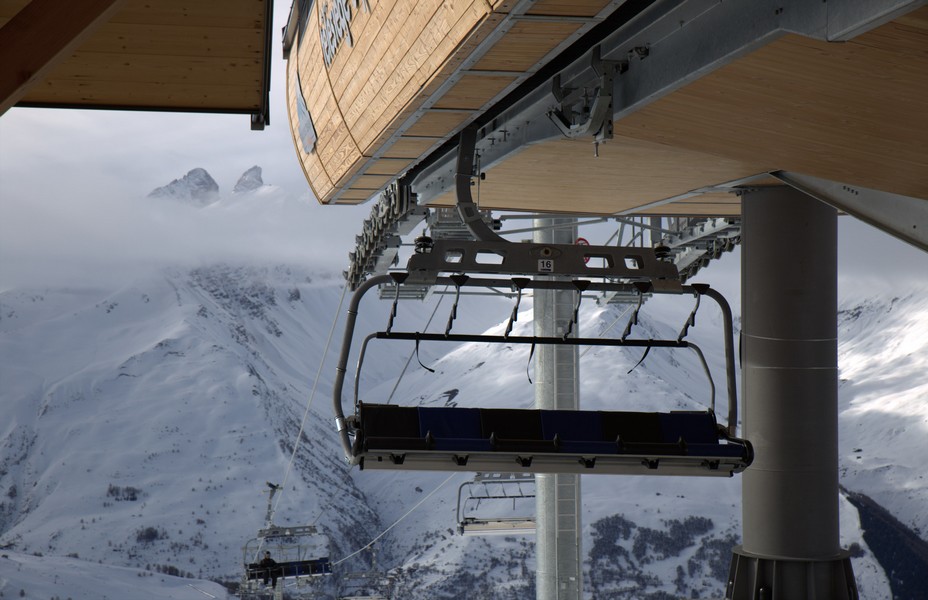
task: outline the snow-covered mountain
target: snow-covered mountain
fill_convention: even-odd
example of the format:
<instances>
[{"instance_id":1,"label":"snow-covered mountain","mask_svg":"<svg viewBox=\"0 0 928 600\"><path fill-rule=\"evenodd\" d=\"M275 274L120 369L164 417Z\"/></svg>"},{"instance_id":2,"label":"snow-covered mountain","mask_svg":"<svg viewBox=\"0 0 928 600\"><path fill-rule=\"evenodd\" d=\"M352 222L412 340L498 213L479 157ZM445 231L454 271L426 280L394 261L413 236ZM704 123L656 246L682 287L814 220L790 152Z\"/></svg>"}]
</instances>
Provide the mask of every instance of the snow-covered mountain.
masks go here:
<instances>
[{"instance_id":1,"label":"snow-covered mountain","mask_svg":"<svg viewBox=\"0 0 928 600\"><path fill-rule=\"evenodd\" d=\"M218 184L204 168L194 168L182 177L174 180L165 186L159 187L151 191L148 196L152 198L166 198L200 207L215 203L220 197ZM260 169L258 176L260 180Z\"/></svg>"},{"instance_id":2,"label":"snow-covered mountain","mask_svg":"<svg viewBox=\"0 0 928 600\"><path fill-rule=\"evenodd\" d=\"M318 382L314 382L343 293L341 278L317 267L213 263L197 267L169 268L115 285L12 288L0 293L0 577L0 597L70 598L199 598L226 594L215 582L234 583L242 576L242 546L264 523L266 481L284 484L274 520L281 525L316 523L328 536L336 574L318 583L315 590L329 599L346 589L347 573L366 568L369 553L354 554L376 538L376 562L390 574L390 597L408 599L534 598L534 538L530 536L461 537L455 530L457 490L469 477L463 474L350 470L345 467L332 422L331 393L340 323ZM926 466L928 339L928 296L923 290L898 297L883 295L845 299L840 315L840 408L842 484L849 494L841 503L842 543L854 550L854 567L863 598L906 597L899 580L913 581L897 556L888 577L886 547L911 548L917 574L928 533ZM582 477L584 585L588 598L721 598L732 546L740 534L740 479L596 476ZM436 373L418 367L411 343L378 341L372 347L359 385L362 400L402 403L529 407L533 400L528 347L422 343L418 358ZM640 351L594 347L581 359L581 402L584 408L662 410L705 407L709 387L701 368L688 353L653 350L637 369ZM654 299L644 305L636 337L675 337L691 307L689 299ZM512 307L506 300L464 299L454 331L500 331ZM719 318L707 303L689 336L705 349L719 390L723 390ZM585 336L624 326L623 308L583 302L579 323ZM398 327L422 330L437 301L400 303ZM384 328L390 304L370 298L362 305L358 332ZM264 184L208 209L246 212L248 201L267 203L276 191ZM531 328L531 298L524 299L516 332ZM443 329L451 305L447 300L437 310L430 331ZM895 529L871 524L896 519Z\"/></svg>"},{"instance_id":3,"label":"snow-covered mountain","mask_svg":"<svg viewBox=\"0 0 928 600\"><path fill-rule=\"evenodd\" d=\"M262 170L260 166L255 165L244 172L236 183L233 189L233 193L239 194L253 191L260 188L265 185L262 176Z\"/></svg>"}]
</instances>

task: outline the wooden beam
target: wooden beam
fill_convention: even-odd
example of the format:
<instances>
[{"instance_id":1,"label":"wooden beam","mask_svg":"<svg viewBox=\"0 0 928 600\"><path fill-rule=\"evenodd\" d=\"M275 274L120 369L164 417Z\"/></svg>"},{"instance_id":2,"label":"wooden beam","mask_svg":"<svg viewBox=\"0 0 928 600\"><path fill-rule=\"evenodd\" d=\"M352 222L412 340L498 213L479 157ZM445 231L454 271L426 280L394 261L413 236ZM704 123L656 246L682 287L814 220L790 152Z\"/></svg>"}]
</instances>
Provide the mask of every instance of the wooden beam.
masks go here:
<instances>
[{"instance_id":1,"label":"wooden beam","mask_svg":"<svg viewBox=\"0 0 928 600\"><path fill-rule=\"evenodd\" d=\"M108 21L112 17L124 0L84 0L80 2L61 2L57 0L32 0L0 29L0 116L16 104L28 91L31 86L43 80L59 61L68 57L100 25Z\"/></svg>"}]
</instances>

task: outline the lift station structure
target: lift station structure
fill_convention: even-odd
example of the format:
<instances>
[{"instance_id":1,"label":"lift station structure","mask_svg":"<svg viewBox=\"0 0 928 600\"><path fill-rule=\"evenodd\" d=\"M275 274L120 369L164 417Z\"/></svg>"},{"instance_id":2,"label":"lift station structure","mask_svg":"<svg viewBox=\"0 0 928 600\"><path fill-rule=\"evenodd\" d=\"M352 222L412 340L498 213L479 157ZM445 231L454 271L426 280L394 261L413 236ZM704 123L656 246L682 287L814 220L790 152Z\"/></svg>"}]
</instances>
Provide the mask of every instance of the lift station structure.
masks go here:
<instances>
[{"instance_id":1,"label":"lift station structure","mask_svg":"<svg viewBox=\"0 0 928 600\"><path fill-rule=\"evenodd\" d=\"M601 293L620 299L669 290L659 264L673 265L678 286L700 265L737 243L742 243L742 431L713 431L709 445L748 448L726 464L743 479L743 543L733 551L726 598L857 598L853 575L838 536L836 289L836 218L849 214L923 250L928 250L928 9L924 0L722 0L294 0L283 36L288 120L299 161L319 202L351 205L378 198L350 256L348 284L360 289L395 262L400 239L428 217L435 238L464 239L478 252L532 256L535 267L518 266L518 278L555 292L536 304L536 337L568 340L576 270L556 273L549 255L584 258L562 239L538 239L523 245L499 239L487 210L540 214L539 232L566 215L601 216L659 233L632 263L660 263L643 278L615 276ZM46 0L11 0L0 5L0 115L13 105L243 113L259 130L268 123L272 0L91 0L74 4ZM568 514L550 513L557 500L573 497L573 516L580 502L579 486L544 446L562 452L571 440L581 460L629 469L628 453L659 454L654 471L675 452L691 471L685 451L628 440L588 461L589 448L605 449L601 439L546 440L543 427L529 449L541 458L535 465L539 550L538 598L580 598L576 545L547 542L546 522L570 522ZM552 383L539 385L538 414L573 410L576 348L565 342L539 361ZM384 289L414 297L430 285L428 277L385 281ZM433 435L410 465L428 463L437 441ZM495 435L490 451L473 451L490 464L506 440ZM348 445L348 458L364 460L371 449ZM361 414L343 419L343 428L365 426ZM410 445L391 431L380 443ZM711 471L714 458L695 470ZM719 455L739 450L707 448Z\"/></svg>"},{"instance_id":2,"label":"lift station structure","mask_svg":"<svg viewBox=\"0 0 928 600\"><path fill-rule=\"evenodd\" d=\"M743 476L743 543L733 550L727 598L857 598L849 557L839 544L837 436L837 214L850 214L924 250L928 249L928 161L924 140L928 127L928 8L920 0L720 2L716 0L505 0L473 1L332 0L294 2L284 37L289 121L297 154L316 197L322 204L353 204L379 198L363 228L346 274L352 287L366 288L396 261L398 242L432 211L453 207L474 245L453 249L461 277L488 272L468 258L469 251L509 256L525 250L538 261L520 273L533 281L558 279L541 257L568 257L575 234L523 244L501 240L485 211L521 211L554 220L566 215L641 218L655 230L685 238L688 224L736 223L742 247L742 436L753 449ZM349 461L393 468L464 468L469 457L486 470L509 440L499 434L484 455L480 440L448 442L458 434L441 427L442 416L423 409L400 416L400 407L365 406L338 421ZM533 447L534 461L517 456L525 470L536 470L539 599L582 597L577 546L545 530L548 518L559 527L576 517L580 499L575 467L561 467L537 445L547 442L543 421ZM577 410L575 345L555 344L538 358L537 413ZM577 291L566 289L535 300L536 337L566 337ZM473 436L505 430L483 413L474 415ZM409 281L381 281L398 296ZM430 462L442 447L452 455ZM675 248L673 262L692 248ZM666 261L668 248L655 249ZM615 458L599 455L598 465Z\"/></svg>"}]
</instances>

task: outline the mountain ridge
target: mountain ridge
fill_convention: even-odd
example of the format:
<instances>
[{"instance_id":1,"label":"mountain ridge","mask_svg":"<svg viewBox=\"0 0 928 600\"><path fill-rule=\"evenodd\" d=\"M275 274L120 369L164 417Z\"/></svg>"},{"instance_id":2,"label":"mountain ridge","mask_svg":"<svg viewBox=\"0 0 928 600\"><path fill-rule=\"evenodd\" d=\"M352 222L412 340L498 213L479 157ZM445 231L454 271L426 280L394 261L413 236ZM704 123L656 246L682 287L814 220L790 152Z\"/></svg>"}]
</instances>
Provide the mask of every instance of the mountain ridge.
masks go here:
<instances>
[{"instance_id":1,"label":"mountain ridge","mask_svg":"<svg viewBox=\"0 0 928 600\"><path fill-rule=\"evenodd\" d=\"M265 480L281 479L287 468L342 289L339 277L292 266L248 267L222 264L175 270L113 289L17 290L0 293L0 352L3 356L4 406L13 407L0 435L0 546L21 566L40 553L45 564L57 557L130 568L141 574L171 572L234 583L242 560L239 546L263 525ZM396 526L377 545L379 562L392 573L394 598L529 598L535 587L532 537L462 538L454 533L454 491L466 475L346 471L334 433L330 400L333 362L326 363L277 516L281 525L318 521L331 538L333 560L350 555L392 525ZM584 557L588 595L631 594L644 599L719 594L726 551L739 532L740 480L590 477L583 478ZM424 343L419 357L439 373L413 368L398 386L397 401L427 403L452 401L465 405L531 405L533 391L526 375L528 349L469 344L452 349ZM618 397L637 397L636 409L705 408L708 401L706 379L692 358L655 351L627 376L640 353L597 348L584 357L581 395L583 406L610 407ZM904 373L919 373L922 342L912 336L887 344L907 331L889 325L921 321L927 305L917 293L894 300L886 297L842 307L842 379L864 382L868 376L864 342L910 357ZM854 462L860 437L842 436L842 471L856 489L880 497L907 525L923 523L917 506L925 488L900 488L900 483L918 464L899 463L895 477L885 476L893 445L882 455L866 444L874 464ZM362 398L387 397L411 347L399 351L372 348L361 386ZM895 427L894 419L859 420L864 408L872 412L870 389L842 384L841 429L863 427L874 440ZM854 563L864 597L881 597L890 584L865 544ZM681 317L672 316L656 301L642 308L639 336L676 336ZM716 374L722 364L715 316L703 313L691 335L703 346ZM620 315L620 308L583 305L580 327L601 332ZM851 504L842 500L842 544L860 541L860 522ZM388 306L373 299L360 317L361 327L382 329ZM421 328L426 306L403 302L397 319L412 329ZM462 301L456 328L466 329L488 317ZM915 422L891 439L907 448L917 447ZM366 568L364 554L338 566L338 570ZM400 522L413 504L440 487L428 502ZM529 300L515 326L531 327ZM333 595L341 582L335 577L319 585ZM0 560L0 579L14 581L13 573ZM511 305L495 304L503 323Z\"/></svg>"}]
</instances>

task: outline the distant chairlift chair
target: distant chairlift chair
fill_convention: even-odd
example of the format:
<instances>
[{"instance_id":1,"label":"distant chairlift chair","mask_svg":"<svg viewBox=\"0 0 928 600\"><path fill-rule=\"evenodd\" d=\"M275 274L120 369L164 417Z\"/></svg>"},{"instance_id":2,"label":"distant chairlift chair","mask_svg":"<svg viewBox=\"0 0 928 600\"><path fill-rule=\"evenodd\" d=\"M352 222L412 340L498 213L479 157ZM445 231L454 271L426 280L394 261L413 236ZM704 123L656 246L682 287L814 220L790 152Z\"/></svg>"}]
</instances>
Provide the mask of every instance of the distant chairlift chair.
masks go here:
<instances>
[{"instance_id":1,"label":"distant chairlift chair","mask_svg":"<svg viewBox=\"0 0 928 600\"><path fill-rule=\"evenodd\" d=\"M312 525L280 527L271 522L273 495L279 490L279 486L268 483L270 490L266 526L258 532L257 536L248 541L243 547L243 559L245 574L242 584L243 597L266 597L270 592L263 583L265 579L278 579L277 588L270 591L275 597L282 597L282 590L288 578L298 585L306 584L312 579L332 573L332 565L327 555L328 539ZM260 561L264 551L270 552L276 564L270 568L261 566Z\"/></svg>"},{"instance_id":2,"label":"distant chairlift chair","mask_svg":"<svg viewBox=\"0 0 928 600\"><path fill-rule=\"evenodd\" d=\"M375 553L371 548L371 564L369 570L350 572L346 573L340 577L342 592L337 596L337 600L387 600L392 597L391 592L393 583L392 577L386 574L378 567Z\"/></svg>"},{"instance_id":3,"label":"distant chairlift chair","mask_svg":"<svg viewBox=\"0 0 928 600\"><path fill-rule=\"evenodd\" d=\"M457 509L458 534L463 535L522 535L535 534L536 522L534 515L534 502L531 507L526 506L525 500L535 498L534 486L535 480L533 474L497 473L478 473L473 480L462 483L458 490ZM501 501L512 501L512 511L502 510ZM517 502L523 512L517 512ZM486 505L481 511L481 504Z\"/></svg>"},{"instance_id":4,"label":"distant chairlift chair","mask_svg":"<svg viewBox=\"0 0 928 600\"><path fill-rule=\"evenodd\" d=\"M407 271L372 277L358 288L351 300L333 394L336 421L347 461L364 469L467 471L503 473L555 473L730 476L747 468L754 457L750 443L735 436L737 408L731 311L723 296L705 285L680 285L674 265L658 261L650 249L513 243L504 244L435 240L434 246L411 256ZM696 352L712 386L711 409L704 411L643 412L404 406L360 402L355 382L354 412L346 418L342 405L342 393L359 305L366 292L385 282L399 287L408 282L418 284L425 280L439 286L511 289L518 296L505 335L454 334L450 332L457 308L457 294L445 334L392 331L395 301L386 330L369 334L360 349L357 373L359 378L367 345L372 339L423 341L476 342L506 344L551 344L686 349ZM696 305L677 339L633 339L628 336L638 317L639 304L620 338L510 336L522 291L530 289L570 289L578 291L577 313L583 291L689 295L696 297ZM700 347L684 339L704 295L716 301L722 309L729 409L727 428L716 422L714 385ZM631 278L631 284L583 279L475 278L463 273L441 278L436 272L458 270L512 274L533 273L536 264L551 274L587 274L593 277ZM494 253L502 257L500 264L482 265L477 254ZM584 272L584 257L596 257L603 266ZM543 256L554 256L559 260L539 260Z\"/></svg>"}]
</instances>

